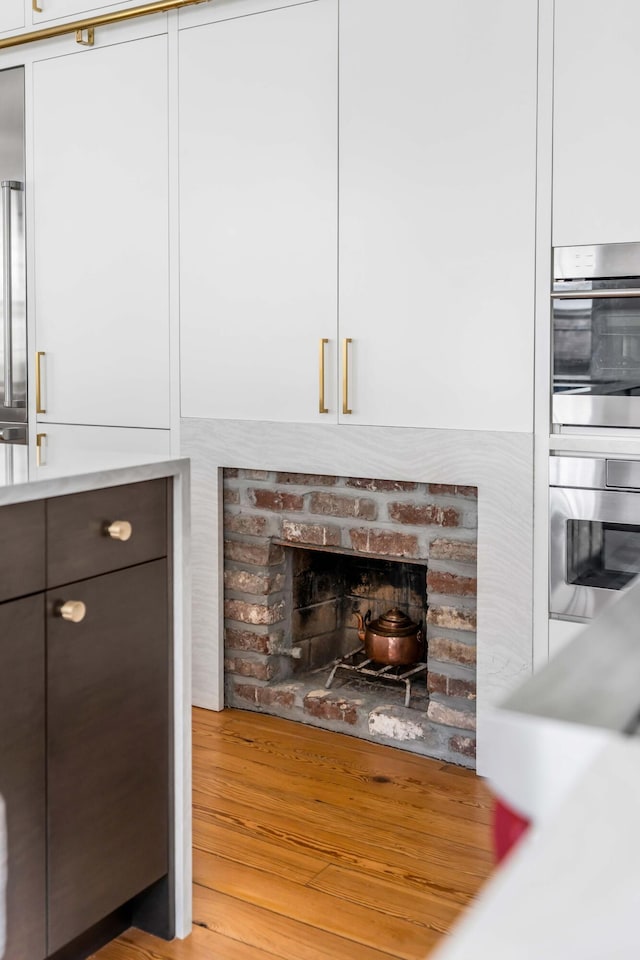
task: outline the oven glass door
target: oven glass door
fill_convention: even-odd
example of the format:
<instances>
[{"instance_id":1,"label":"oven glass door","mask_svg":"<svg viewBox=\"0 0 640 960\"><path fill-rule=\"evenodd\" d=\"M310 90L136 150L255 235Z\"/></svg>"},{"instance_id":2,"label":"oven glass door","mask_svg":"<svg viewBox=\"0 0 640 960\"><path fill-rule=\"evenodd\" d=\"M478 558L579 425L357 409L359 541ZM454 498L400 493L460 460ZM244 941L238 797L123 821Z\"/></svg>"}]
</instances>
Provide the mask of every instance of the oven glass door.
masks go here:
<instances>
[{"instance_id":1,"label":"oven glass door","mask_svg":"<svg viewBox=\"0 0 640 960\"><path fill-rule=\"evenodd\" d=\"M562 488L551 488L550 499L551 514L550 571L550 615L582 620L590 619L602 610L620 590L627 586L640 572L640 493Z\"/></svg>"},{"instance_id":2,"label":"oven glass door","mask_svg":"<svg viewBox=\"0 0 640 960\"><path fill-rule=\"evenodd\" d=\"M601 426L640 427L640 277L573 281L559 281L554 284L553 303L553 418L554 423ZM638 399L629 404L629 397Z\"/></svg>"}]
</instances>

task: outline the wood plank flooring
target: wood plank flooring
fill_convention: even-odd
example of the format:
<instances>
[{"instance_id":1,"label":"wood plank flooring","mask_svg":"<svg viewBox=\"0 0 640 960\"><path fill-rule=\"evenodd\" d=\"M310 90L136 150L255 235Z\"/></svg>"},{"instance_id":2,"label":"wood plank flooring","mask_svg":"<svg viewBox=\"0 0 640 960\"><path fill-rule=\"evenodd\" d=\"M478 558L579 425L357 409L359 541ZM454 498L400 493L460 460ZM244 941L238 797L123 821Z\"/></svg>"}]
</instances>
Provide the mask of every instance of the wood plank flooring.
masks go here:
<instances>
[{"instance_id":1,"label":"wood plank flooring","mask_svg":"<svg viewBox=\"0 0 640 960\"><path fill-rule=\"evenodd\" d=\"M133 929L95 955L98 960L393 960L422 960L474 896L491 870L489 793L481 780L467 770L289 721L232 709L216 713L194 710L194 930L190 939L165 943Z\"/></svg>"}]
</instances>

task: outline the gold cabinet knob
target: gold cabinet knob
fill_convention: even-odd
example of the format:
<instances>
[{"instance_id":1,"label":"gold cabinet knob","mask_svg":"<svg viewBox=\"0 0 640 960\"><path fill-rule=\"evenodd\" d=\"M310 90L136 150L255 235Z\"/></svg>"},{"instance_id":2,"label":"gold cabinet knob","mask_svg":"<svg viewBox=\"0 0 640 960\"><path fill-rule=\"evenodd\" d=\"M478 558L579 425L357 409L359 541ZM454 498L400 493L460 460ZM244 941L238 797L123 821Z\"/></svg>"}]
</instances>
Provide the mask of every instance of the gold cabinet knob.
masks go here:
<instances>
[{"instance_id":1,"label":"gold cabinet knob","mask_svg":"<svg viewBox=\"0 0 640 960\"><path fill-rule=\"evenodd\" d=\"M117 520L108 525L106 531L109 537L115 540L124 541L128 541L132 535L132 525L130 522L122 520Z\"/></svg>"},{"instance_id":2,"label":"gold cabinet knob","mask_svg":"<svg viewBox=\"0 0 640 960\"><path fill-rule=\"evenodd\" d=\"M63 603L59 608L59 615L65 620L74 623L79 623L86 617L86 605L81 601L75 601L71 600Z\"/></svg>"}]
</instances>

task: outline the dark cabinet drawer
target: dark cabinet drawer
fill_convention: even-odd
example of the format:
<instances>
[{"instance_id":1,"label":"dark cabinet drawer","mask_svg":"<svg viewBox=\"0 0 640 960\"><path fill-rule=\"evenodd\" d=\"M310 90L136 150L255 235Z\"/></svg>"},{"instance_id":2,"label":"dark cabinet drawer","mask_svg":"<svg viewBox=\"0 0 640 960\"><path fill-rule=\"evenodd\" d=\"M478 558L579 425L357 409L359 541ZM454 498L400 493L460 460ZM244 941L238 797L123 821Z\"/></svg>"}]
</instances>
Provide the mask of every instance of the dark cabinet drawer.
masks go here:
<instances>
[{"instance_id":1,"label":"dark cabinet drawer","mask_svg":"<svg viewBox=\"0 0 640 960\"><path fill-rule=\"evenodd\" d=\"M47 503L47 585L51 587L81 579L91 577L165 556L167 552L167 480L155 480L49 499ZM112 525L118 522L131 525L131 536L127 539L117 539L117 533L126 535L127 530L116 530Z\"/></svg>"},{"instance_id":2,"label":"dark cabinet drawer","mask_svg":"<svg viewBox=\"0 0 640 960\"><path fill-rule=\"evenodd\" d=\"M45 588L45 504L41 501L23 503L0 507L0 602L41 591Z\"/></svg>"},{"instance_id":3,"label":"dark cabinet drawer","mask_svg":"<svg viewBox=\"0 0 640 960\"><path fill-rule=\"evenodd\" d=\"M167 560L160 560L48 591L47 600L48 885L49 953L55 952L120 905L167 873L169 834L169 649ZM62 603L81 601L87 609L82 622L70 622L56 615Z\"/></svg>"}]
</instances>

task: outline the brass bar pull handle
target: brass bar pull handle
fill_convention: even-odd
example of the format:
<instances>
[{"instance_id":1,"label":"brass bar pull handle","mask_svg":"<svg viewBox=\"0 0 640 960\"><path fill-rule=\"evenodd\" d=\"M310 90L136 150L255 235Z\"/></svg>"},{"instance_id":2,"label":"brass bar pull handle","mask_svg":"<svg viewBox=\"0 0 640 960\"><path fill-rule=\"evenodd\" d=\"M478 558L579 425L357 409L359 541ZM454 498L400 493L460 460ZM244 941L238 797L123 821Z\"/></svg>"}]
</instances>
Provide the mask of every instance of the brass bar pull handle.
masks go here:
<instances>
[{"instance_id":1,"label":"brass bar pull handle","mask_svg":"<svg viewBox=\"0 0 640 960\"><path fill-rule=\"evenodd\" d=\"M329 411L325 404L325 346L330 341L326 338L321 338L319 345L319 414L328 414Z\"/></svg>"},{"instance_id":2,"label":"brass bar pull handle","mask_svg":"<svg viewBox=\"0 0 640 960\"><path fill-rule=\"evenodd\" d=\"M41 358L45 356L45 351L38 351L36 354L36 414L42 414L46 413L46 409L43 408L42 403L42 386L41 363Z\"/></svg>"},{"instance_id":3,"label":"brass bar pull handle","mask_svg":"<svg viewBox=\"0 0 640 960\"><path fill-rule=\"evenodd\" d=\"M43 11L43 7L42 9L38 4L38 0L32 0L32 8L33 12L40 13L44 12Z\"/></svg>"},{"instance_id":4,"label":"brass bar pull handle","mask_svg":"<svg viewBox=\"0 0 640 960\"><path fill-rule=\"evenodd\" d=\"M353 342L352 338L343 338L343 348L342 365L343 379L342 383L343 389L343 398L342 413L346 415L352 414L353 410L349 408L349 345Z\"/></svg>"},{"instance_id":5,"label":"brass bar pull handle","mask_svg":"<svg viewBox=\"0 0 640 960\"><path fill-rule=\"evenodd\" d=\"M38 433L36 436L36 466L39 467L43 466L44 464L42 457L43 440L46 439L47 435L46 433Z\"/></svg>"}]
</instances>

